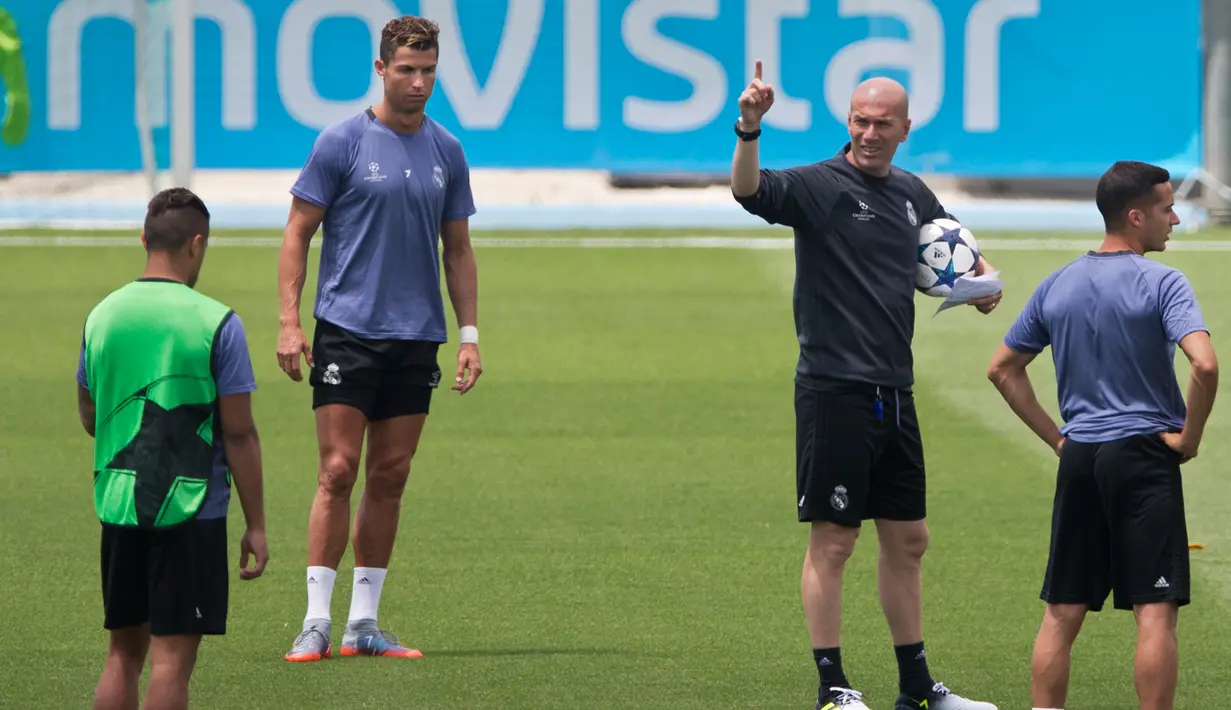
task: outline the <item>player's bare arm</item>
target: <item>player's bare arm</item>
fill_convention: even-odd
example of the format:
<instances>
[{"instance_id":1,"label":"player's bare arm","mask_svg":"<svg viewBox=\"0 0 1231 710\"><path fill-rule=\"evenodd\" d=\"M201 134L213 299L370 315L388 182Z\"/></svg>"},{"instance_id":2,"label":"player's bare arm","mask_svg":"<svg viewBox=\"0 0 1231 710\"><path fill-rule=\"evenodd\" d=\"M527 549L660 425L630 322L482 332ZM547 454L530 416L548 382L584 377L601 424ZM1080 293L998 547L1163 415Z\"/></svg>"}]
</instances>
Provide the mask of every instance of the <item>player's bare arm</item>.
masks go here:
<instances>
[{"instance_id":1,"label":"player's bare arm","mask_svg":"<svg viewBox=\"0 0 1231 710\"><path fill-rule=\"evenodd\" d=\"M772 86L762 81L762 61L756 60L754 78L747 88L742 92L738 100L740 112L740 130L750 134L759 130L762 118L771 107L774 100L774 91ZM733 194L738 197L746 197L757 193L760 180L758 141L739 139L733 157L731 184Z\"/></svg>"},{"instance_id":2,"label":"player's bare arm","mask_svg":"<svg viewBox=\"0 0 1231 710\"><path fill-rule=\"evenodd\" d=\"M311 348L306 340L300 319L300 311L302 292L306 278L308 252L311 239L324 219L325 210L298 197L293 197L280 251L278 270L280 309L279 319L280 323L277 355L280 368L295 382L303 381L299 355L304 356L309 367L313 365Z\"/></svg>"},{"instance_id":3,"label":"player's bare arm","mask_svg":"<svg viewBox=\"0 0 1231 710\"><path fill-rule=\"evenodd\" d=\"M265 516L263 498L263 472L259 436L252 412L250 392L235 395L219 397L219 413L224 446L232 478L241 503L246 525L246 529L241 539L241 579L250 580L262 575L270 558L266 539ZM249 566L250 556L254 564Z\"/></svg>"},{"instance_id":4,"label":"player's bare arm","mask_svg":"<svg viewBox=\"0 0 1231 710\"><path fill-rule=\"evenodd\" d=\"M77 383L77 403L80 420L85 431L93 438L95 434L96 409L89 390Z\"/></svg>"},{"instance_id":5,"label":"player's bare arm","mask_svg":"<svg viewBox=\"0 0 1231 710\"><path fill-rule=\"evenodd\" d=\"M1017 352L1002 343L995 354L988 370L988 377L1017 416L1045 443L1059 456L1064 439L1055 421L1044 409L1038 400L1026 368L1036 358L1035 354Z\"/></svg>"},{"instance_id":6,"label":"player's bare arm","mask_svg":"<svg viewBox=\"0 0 1231 710\"><path fill-rule=\"evenodd\" d=\"M1185 423L1181 433L1165 433L1161 435L1168 446L1182 455L1186 461L1196 456L1215 399L1219 377L1217 359L1208 333L1201 331L1188 334L1178 343L1190 362L1190 374L1186 400L1187 407Z\"/></svg>"},{"instance_id":7,"label":"player's bare arm","mask_svg":"<svg viewBox=\"0 0 1231 710\"><path fill-rule=\"evenodd\" d=\"M456 316L459 329L470 327L477 328L477 265L470 237L468 219L443 221L441 232L443 247L443 263L448 293ZM463 395L474 387L482 371L482 367L477 342L467 342L469 333L462 333L462 341L459 347L454 389Z\"/></svg>"}]
</instances>

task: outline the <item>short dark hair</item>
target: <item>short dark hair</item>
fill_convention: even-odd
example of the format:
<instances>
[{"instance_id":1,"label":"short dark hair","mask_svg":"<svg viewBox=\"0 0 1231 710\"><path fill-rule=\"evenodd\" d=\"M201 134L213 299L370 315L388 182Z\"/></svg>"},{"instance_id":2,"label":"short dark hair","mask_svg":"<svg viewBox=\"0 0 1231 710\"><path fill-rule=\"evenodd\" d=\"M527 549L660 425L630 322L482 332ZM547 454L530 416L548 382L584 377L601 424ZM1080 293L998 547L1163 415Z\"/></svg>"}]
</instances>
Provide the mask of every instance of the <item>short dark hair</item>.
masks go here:
<instances>
[{"instance_id":1,"label":"short dark hair","mask_svg":"<svg viewBox=\"0 0 1231 710\"><path fill-rule=\"evenodd\" d=\"M380 60L386 64L392 61L398 47L406 47L420 51L438 50L439 27L436 22L417 16L405 15L388 22L382 31L380 46Z\"/></svg>"},{"instance_id":2,"label":"short dark hair","mask_svg":"<svg viewBox=\"0 0 1231 710\"><path fill-rule=\"evenodd\" d=\"M144 226L144 231L147 250L174 253L180 251L197 233L208 237L210 214L201 198L191 191L182 187L173 187L157 193L148 203Z\"/></svg>"},{"instance_id":3,"label":"short dark hair","mask_svg":"<svg viewBox=\"0 0 1231 710\"><path fill-rule=\"evenodd\" d=\"M1167 170L1158 166L1138 161L1116 161L1101 177L1096 188L1096 205L1103 218L1106 229L1110 231L1123 228L1127 222L1127 215L1130 210L1152 204L1155 200L1154 188L1158 185L1170 182L1171 176Z\"/></svg>"}]
</instances>

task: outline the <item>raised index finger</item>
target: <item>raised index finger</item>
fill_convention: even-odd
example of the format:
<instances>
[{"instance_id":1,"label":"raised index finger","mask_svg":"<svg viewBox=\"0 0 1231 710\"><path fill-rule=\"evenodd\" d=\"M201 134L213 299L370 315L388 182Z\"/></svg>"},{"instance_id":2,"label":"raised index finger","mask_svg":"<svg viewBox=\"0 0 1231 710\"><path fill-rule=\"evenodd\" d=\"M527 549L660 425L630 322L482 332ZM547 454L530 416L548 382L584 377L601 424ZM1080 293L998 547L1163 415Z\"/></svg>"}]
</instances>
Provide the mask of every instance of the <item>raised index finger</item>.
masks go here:
<instances>
[{"instance_id":1,"label":"raised index finger","mask_svg":"<svg viewBox=\"0 0 1231 710\"><path fill-rule=\"evenodd\" d=\"M762 61L759 59L755 60L754 77L757 81L762 79Z\"/></svg>"}]
</instances>

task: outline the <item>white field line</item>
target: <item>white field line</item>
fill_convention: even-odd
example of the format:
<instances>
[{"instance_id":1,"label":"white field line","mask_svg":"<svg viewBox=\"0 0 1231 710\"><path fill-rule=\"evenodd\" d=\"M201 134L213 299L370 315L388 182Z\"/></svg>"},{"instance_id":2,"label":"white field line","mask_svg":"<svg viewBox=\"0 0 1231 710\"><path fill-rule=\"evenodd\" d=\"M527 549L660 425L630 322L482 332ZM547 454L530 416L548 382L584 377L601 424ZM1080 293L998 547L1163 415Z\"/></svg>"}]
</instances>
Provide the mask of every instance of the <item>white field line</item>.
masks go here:
<instances>
[{"instance_id":1,"label":"white field line","mask_svg":"<svg viewBox=\"0 0 1231 710\"><path fill-rule=\"evenodd\" d=\"M792 238L766 237L702 236L654 238L624 237L476 237L471 239L474 246L482 248L626 248L643 249L688 248L751 250L788 250L793 248ZM0 236L0 247L131 247L140 245L138 237L46 235L42 236ZM1097 240L1022 238L1024 239L983 240L980 245L990 251L1063 251L1076 253L1097 246ZM210 240L211 246L230 247L277 247L282 240L278 237L216 237ZM1231 241L1187 241L1176 239L1168 243L1168 251L1184 251L1207 252L1231 251ZM319 246L319 240L313 240L313 246Z\"/></svg>"}]
</instances>

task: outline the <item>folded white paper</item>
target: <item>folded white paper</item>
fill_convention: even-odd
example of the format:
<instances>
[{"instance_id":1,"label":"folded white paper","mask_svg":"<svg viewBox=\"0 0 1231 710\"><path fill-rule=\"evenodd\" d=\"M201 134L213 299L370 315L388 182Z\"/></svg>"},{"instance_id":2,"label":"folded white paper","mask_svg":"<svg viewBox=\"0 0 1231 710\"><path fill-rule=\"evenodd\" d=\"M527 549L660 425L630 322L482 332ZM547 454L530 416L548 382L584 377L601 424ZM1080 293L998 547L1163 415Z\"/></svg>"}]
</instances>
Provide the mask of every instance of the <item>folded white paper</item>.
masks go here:
<instances>
[{"instance_id":1,"label":"folded white paper","mask_svg":"<svg viewBox=\"0 0 1231 710\"><path fill-rule=\"evenodd\" d=\"M964 305L969 299L990 296L1001 292L1004 284L998 277L1000 272L996 271L977 276L973 276L969 273L962 276L956 281L949 294L939 306L936 314L953 307Z\"/></svg>"}]
</instances>

